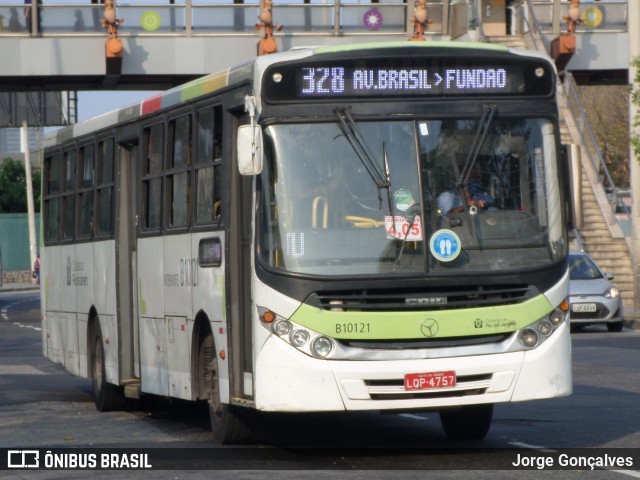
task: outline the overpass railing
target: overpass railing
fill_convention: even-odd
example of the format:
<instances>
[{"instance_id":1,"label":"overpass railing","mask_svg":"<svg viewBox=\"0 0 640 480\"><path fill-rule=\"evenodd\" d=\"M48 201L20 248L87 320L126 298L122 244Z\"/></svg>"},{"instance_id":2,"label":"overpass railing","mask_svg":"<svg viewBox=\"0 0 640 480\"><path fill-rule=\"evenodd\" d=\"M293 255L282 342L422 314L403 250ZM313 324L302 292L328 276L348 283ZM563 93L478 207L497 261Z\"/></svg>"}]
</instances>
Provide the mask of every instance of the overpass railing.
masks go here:
<instances>
[{"instance_id":1,"label":"overpass railing","mask_svg":"<svg viewBox=\"0 0 640 480\"><path fill-rule=\"evenodd\" d=\"M582 24L576 33L582 33L613 32L618 33L627 31L628 25L627 17L628 13L628 0L609 0L605 3L597 0L582 0L580 4ZM539 26L543 33L549 34L553 32L554 22L553 14L554 6L554 0L531 0L531 7L537 19ZM561 17L568 15L570 4L568 1L563 1L561 7ZM561 29L566 29L566 23L558 18L558 22Z\"/></svg>"},{"instance_id":2,"label":"overpass railing","mask_svg":"<svg viewBox=\"0 0 640 480\"><path fill-rule=\"evenodd\" d=\"M231 0L180 0L175 4L150 0L145 3L117 2L117 17L124 20L118 31L119 36L147 36L160 35L179 36L256 35L256 26L260 9L260 0L246 0L242 3L235 3ZM413 34L413 25L410 20L414 10L414 1L386 0L379 3L355 3L356 0L287 0L273 2L274 24L283 24L286 34L325 35L329 36L368 34L375 32L381 34ZM81 3L46 3L38 7L38 22L34 22L30 30L25 14L24 2L0 3L0 36L70 36L105 35L105 30L100 21L103 16L104 5ZM457 4L451 0L428 0L429 19L433 22L427 28L427 35L448 34L449 15L442 15ZM373 15L374 21L365 21Z\"/></svg>"}]
</instances>

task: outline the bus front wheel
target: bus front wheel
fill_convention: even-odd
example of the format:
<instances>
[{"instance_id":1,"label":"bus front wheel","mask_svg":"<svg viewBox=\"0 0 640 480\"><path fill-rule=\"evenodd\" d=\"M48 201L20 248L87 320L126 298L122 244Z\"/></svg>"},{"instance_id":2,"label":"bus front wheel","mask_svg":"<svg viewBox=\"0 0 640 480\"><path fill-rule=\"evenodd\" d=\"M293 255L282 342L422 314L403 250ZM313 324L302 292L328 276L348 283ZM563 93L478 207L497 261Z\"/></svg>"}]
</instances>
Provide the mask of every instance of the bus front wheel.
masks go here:
<instances>
[{"instance_id":1,"label":"bus front wheel","mask_svg":"<svg viewBox=\"0 0 640 480\"><path fill-rule=\"evenodd\" d=\"M91 369L92 387L97 410L102 412L107 411L121 410L124 405L124 394L121 387L111 384L106 381L105 355L104 349L103 340L99 323L94 328L92 338Z\"/></svg>"},{"instance_id":2,"label":"bus front wheel","mask_svg":"<svg viewBox=\"0 0 640 480\"><path fill-rule=\"evenodd\" d=\"M200 344L199 361L201 368L201 378L203 389L208 390L208 403L211 429L215 441L222 444L239 444L250 443L253 438L253 433L249 423L252 413L249 409L222 403L220 399L219 384L219 371L212 334L208 333Z\"/></svg>"},{"instance_id":3,"label":"bus front wheel","mask_svg":"<svg viewBox=\"0 0 640 480\"><path fill-rule=\"evenodd\" d=\"M473 405L461 407L460 409L440 411L440 418L443 428L448 437L454 440L482 440L487 434L491 425L493 410L493 404L488 404L484 405Z\"/></svg>"}]
</instances>

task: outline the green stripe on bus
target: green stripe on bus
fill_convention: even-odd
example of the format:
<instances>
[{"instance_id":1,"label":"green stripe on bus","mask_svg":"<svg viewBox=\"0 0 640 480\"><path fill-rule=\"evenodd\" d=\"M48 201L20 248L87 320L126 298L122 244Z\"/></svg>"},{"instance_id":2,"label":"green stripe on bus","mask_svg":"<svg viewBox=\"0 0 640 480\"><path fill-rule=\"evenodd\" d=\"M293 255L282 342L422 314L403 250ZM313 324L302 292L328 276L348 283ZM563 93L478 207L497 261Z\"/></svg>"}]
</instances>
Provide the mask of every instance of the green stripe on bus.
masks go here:
<instances>
[{"instance_id":1,"label":"green stripe on bus","mask_svg":"<svg viewBox=\"0 0 640 480\"><path fill-rule=\"evenodd\" d=\"M290 317L291 321L327 336L340 339L362 339L370 340L440 338L485 335L513 332L533 323L551 312L553 308L545 296L541 295L520 304L478 308L426 311L383 312L361 311L329 311L304 304Z\"/></svg>"}]
</instances>

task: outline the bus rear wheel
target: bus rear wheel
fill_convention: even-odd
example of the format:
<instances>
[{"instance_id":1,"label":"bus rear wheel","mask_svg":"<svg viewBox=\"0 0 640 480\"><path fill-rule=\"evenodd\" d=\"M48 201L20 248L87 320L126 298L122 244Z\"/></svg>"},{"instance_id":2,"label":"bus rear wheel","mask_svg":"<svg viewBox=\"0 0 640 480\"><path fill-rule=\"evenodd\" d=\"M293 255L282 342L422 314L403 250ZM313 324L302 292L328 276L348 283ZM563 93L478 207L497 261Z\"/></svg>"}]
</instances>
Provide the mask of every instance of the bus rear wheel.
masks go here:
<instances>
[{"instance_id":1,"label":"bus rear wheel","mask_svg":"<svg viewBox=\"0 0 640 480\"><path fill-rule=\"evenodd\" d=\"M199 359L200 364L203 368L201 374L202 384L208 392L208 403L211 429L215 442L222 444L243 444L250 443L253 439L253 434L250 422L252 412L248 409L222 403L220 399L218 366L212 334L208 333L200 344Z\"/></svg>"},{"instance_id":2,"label":"bus rear wheel","mask_svg":"<svg viewBox=\"0 0 640 480\"><path fill-rule=\"evenodd\" d=\"M440 417L443 428L448 437L454 440L482 440L487 434L491 425L493 410L493 404L488 404L484 405L477 405L465 406L460 409L451 410L447 410L440 412Z\"/></svg>"},{"instance_id":3,"label":"bus rear wheel","mask_svg":"<svg viewBox=\"0 0 640 480\"><path fill-rule=\"evenodd\" d=\"M92 337L91 369L92 387L97 410L103 412L108 411L121 410L124 405L124 393L121 387L108 383L106 379L105 357L103 340L99 324L95 325Z\"/></svg>"}]
</instances>

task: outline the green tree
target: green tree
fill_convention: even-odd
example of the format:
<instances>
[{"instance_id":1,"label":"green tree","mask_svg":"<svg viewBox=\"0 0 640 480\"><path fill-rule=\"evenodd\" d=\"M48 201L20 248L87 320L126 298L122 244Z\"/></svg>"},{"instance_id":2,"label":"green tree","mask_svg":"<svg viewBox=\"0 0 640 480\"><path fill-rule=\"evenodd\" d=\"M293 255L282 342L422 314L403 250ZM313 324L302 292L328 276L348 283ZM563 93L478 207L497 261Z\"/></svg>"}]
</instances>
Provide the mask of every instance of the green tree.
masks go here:
<instances>
[{"instance_id":1,"label":"green tree","mask_svg":"<svg viewBox=\"0 0 640 480\"><path fill-rule=\"evenodd\" d=\"M7 157L0 164L0 213L27 213L26 179L24 163ZM32 173L32 180L34 199L34 208L37 213L40 207L40 192L41 172L35 169Z\"/></svg>"}]
</instances>

